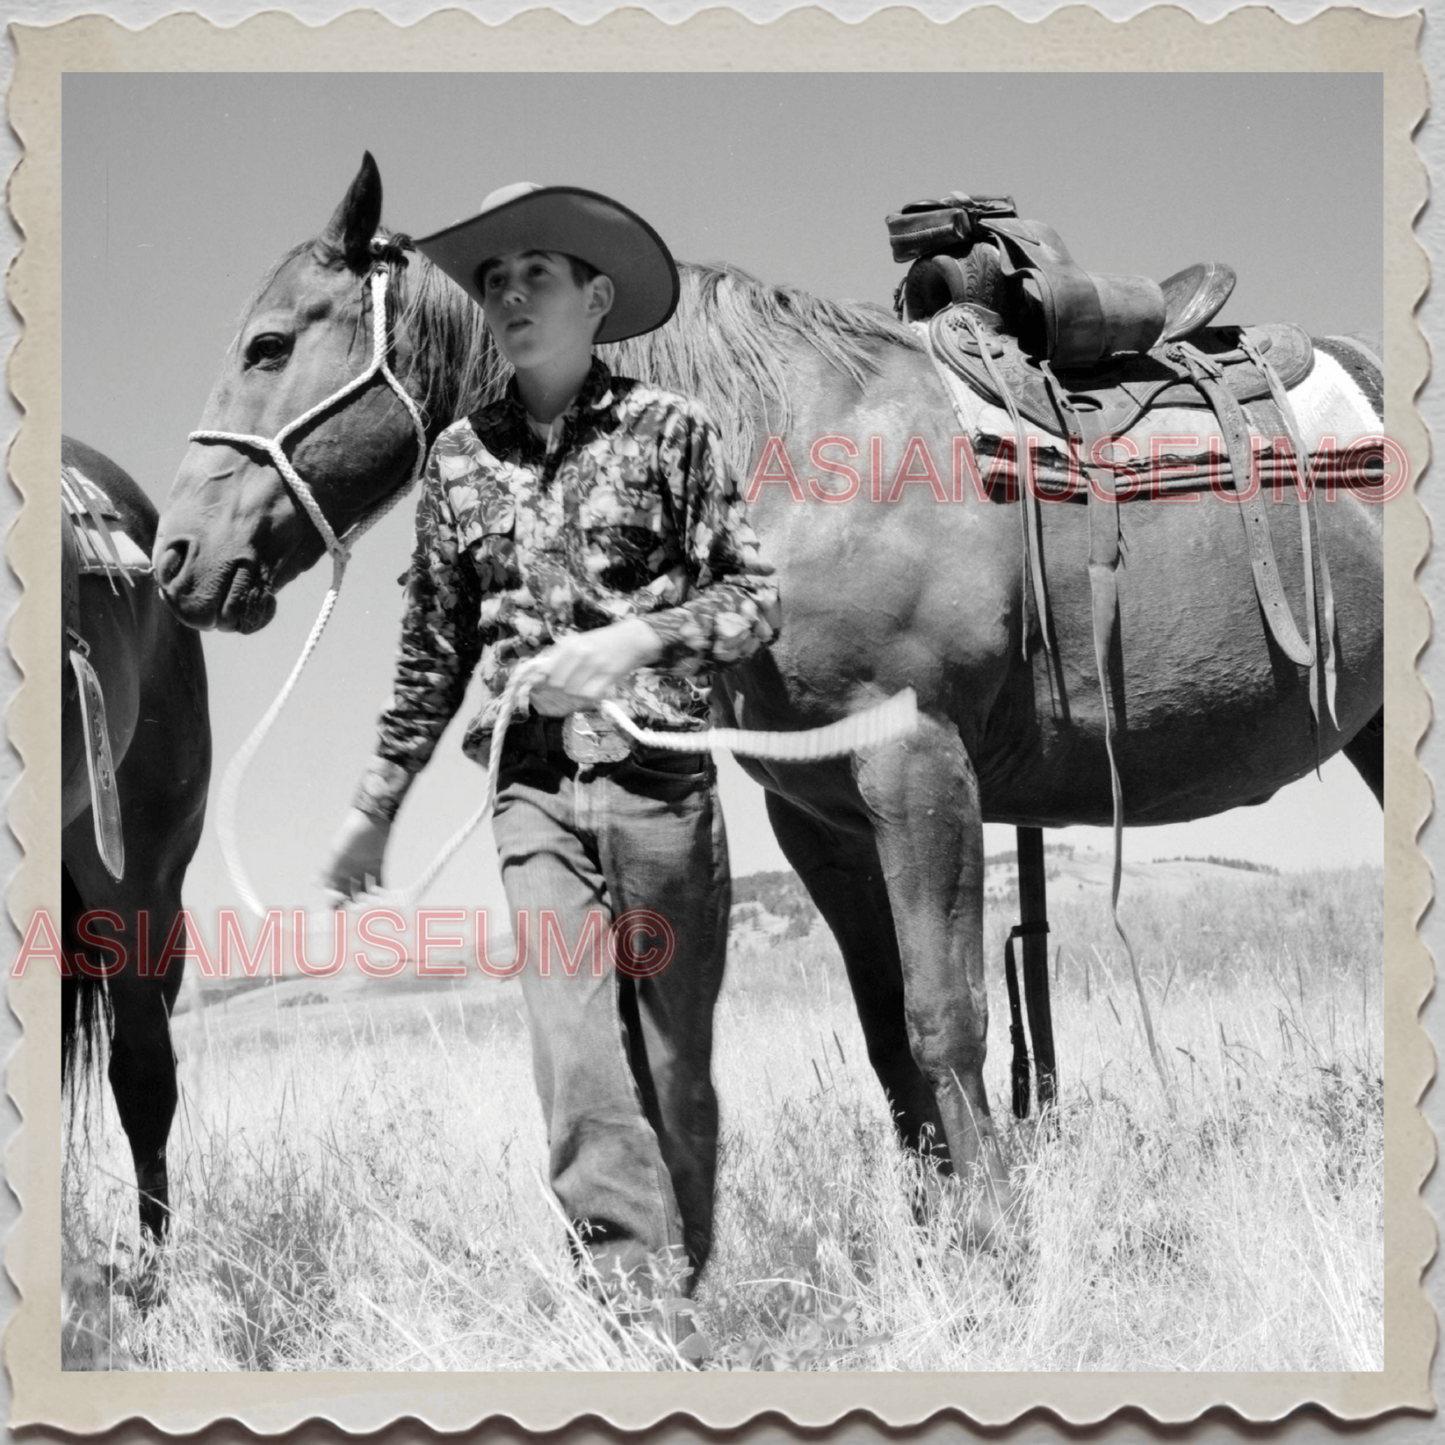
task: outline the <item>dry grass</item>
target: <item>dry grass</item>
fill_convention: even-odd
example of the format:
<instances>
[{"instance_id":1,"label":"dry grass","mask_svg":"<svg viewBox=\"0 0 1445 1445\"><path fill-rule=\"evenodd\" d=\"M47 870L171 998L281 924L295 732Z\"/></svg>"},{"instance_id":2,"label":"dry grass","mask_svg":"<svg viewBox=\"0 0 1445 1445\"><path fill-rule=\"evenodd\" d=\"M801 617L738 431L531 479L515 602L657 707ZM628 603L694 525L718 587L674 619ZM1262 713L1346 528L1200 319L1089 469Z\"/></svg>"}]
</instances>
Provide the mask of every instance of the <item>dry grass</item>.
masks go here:
<instances>
[{"instance_id":1,"label":"dry grass","mask_svg":"<svg viewBox=\"0 0 1445 1445\"><path fill-rule=\"evenodd\" d=\"M942 1226L918 1228L910 1213L914 1166L896 1148L831 939L737 946L720 1015L716 1072L725 1115L716 1255L697 1293L697 1323L712 1346L705 1368L1379 1370L1383 1360L1381 876L1377 869L1274 878L1246 875L1189 892L1126 899L1172 1081L1168 1103L1144 1045L1129 971L1096 894L1054 903L1055 1013L1063 1099L1056 1131L1007 1118L1007 1015L999 973L1005 917L991 918L991 1090L1016 1168L1030 1244L1012 1260L959 1253ZM648 1369L689 1367L658 1329L619 1330L571 1282L562 1226L540 1177L544 1151L516 985L477 981L452 992L289 1009L202 1010L176 1019L184 1100L171 1143L177 1214L159 1272L163 1301L143 1313L125 1287L137 1277L135 1203L128 1156L108 1096L70 1143L64 1187L68 1365L169 1369Z\"/></svg>"}]
</instances>

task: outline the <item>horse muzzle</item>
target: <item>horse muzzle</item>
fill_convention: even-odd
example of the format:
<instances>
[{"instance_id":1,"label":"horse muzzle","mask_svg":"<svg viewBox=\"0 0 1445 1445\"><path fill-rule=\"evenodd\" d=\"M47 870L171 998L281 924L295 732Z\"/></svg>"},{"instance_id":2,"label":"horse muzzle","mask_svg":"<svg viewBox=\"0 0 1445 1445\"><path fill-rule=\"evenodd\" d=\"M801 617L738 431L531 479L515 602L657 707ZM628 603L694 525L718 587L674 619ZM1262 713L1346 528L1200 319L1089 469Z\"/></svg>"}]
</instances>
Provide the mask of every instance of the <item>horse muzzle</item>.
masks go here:
<instances>
[{"instance_id":1,"label":"horse muzzle","mask_svg":"<svg viewBox=\"0 0 1445 1445\"><path fill-rule=\"evenodd\" d=\"M233 558L223 565L200 566L195 541L183 536L168 537L163 534L158 539L153 558L154 576L165 603L182 623L198 630L234 631L245 635L259 630L273 619L276 608L275 592L253 559Z\"/></svg>"}]
</instances>

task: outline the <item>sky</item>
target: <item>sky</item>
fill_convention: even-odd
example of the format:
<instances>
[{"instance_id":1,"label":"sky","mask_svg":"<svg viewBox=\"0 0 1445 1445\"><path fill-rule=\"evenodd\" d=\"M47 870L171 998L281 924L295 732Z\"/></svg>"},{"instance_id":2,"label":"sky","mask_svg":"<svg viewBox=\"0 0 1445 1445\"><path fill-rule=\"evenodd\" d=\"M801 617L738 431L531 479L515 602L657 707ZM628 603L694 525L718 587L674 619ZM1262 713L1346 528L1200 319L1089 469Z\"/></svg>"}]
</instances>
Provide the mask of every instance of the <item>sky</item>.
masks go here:
<instances>
[{"instance_id":1,"label":"sky","mask_svg":"<svg viewBox=\"0 0 1445 1445\"><path fill-rule=\"evenodd\" d=\"M1227 261L1240 279L1221 321L1293 319L1315 335L1382 327L1381 81L1375 75L707 75L67 74L63 88L63 423L65 431L110 455L162 506L251 288L283 249L321 230L369 149L381 168L389 227L421 235L471 214L490 190L516 180L578 184L615 196L650 220L680 259L723 262L827 296L888 300L903 271L890 258L883 217L906 202L955 190L1015 196L1021 214L1051 223L1086 269L1163 277L1197 260ZM318 904L315 881L371 749L376 715L389 692L413 508L404 503L358 546L330 629L243 785L239 840L253 882L268 905ZM1381 860L1381 812L1351 766L1339 758L1263 805L1184 825L1128 831L1125 858L1222 854L1289 868ZM187 879L186 902L203 918L236 901L213 830L220 775L287 676L320 604L331 569L323 564L281 594L275 622L254 636L205 635L216 762L207 832ZM478 801L483 774L458 751L468 702L405 806L391 841L388 883L412 881ZM736 874L786 866L765 820L761 791L725 759L722 793ZM483 827L442 873L428 903L502 908L491 834ZM1109 848L1106 830L1052 831L1047 838ZM988 851L1013 847L1013 829L988 827Z\"/></svg>"}]
</instances>

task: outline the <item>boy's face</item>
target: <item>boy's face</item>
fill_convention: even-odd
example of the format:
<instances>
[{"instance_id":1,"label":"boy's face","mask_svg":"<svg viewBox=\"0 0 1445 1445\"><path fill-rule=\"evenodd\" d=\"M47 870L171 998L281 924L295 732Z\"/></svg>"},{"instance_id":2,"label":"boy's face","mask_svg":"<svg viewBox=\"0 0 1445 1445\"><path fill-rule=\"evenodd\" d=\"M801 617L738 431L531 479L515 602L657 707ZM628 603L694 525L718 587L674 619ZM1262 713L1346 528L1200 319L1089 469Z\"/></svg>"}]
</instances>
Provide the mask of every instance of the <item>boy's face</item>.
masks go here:
<instances>
[{"instance_id":1,"label":"boy's face","mask_svg":"<svg viewBox=\"0 0 1445 1445\"><path fill-rule=\"evenodd\" d=\"M600 275L581 285L575 281L569 259L560 253L540 251L505 253L489 262L482 280L483 310L490 329L503 355L520 372L591 349L593 336L614 298L610 279Z\"/></svg>"}]
</instances>

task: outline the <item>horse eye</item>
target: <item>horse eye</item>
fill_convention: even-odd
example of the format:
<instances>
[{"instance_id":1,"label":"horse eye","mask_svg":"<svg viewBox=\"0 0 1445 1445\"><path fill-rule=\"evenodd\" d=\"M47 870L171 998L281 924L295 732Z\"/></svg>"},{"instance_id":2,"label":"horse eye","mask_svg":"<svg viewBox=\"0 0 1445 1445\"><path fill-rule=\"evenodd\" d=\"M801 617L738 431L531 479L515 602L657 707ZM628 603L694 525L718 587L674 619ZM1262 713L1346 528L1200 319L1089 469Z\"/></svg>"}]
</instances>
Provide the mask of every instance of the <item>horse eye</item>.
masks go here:
<instances>
[{"instance_id":1,"label":"horse eye","mask_svg":"<svg viewBox=\"0 0 1445 1445\"><path fill-rule=\"evenodd\" d=\"M248 343L245 353L245 364L248 368L276 363L286 359L291 349L291 338L277 333L264 333L254 338Z\"/></svg>"}]
</instances>

